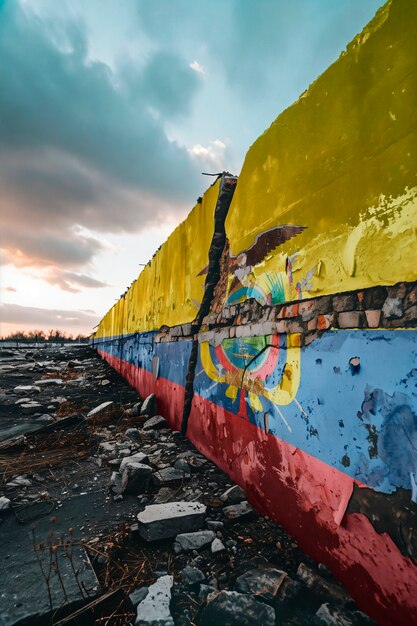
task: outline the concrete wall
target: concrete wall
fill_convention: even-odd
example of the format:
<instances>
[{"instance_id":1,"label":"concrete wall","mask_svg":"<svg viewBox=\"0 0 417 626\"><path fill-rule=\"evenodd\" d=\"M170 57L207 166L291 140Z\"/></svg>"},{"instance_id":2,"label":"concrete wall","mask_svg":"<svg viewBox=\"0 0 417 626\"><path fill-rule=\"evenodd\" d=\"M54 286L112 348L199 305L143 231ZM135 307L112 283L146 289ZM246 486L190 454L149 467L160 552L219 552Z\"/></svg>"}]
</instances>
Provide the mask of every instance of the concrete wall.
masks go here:
<instances>
[{"instance_id":1,"label":"concrete wall","mask_svg":"<svg viewBox=\"0 0 417 626\"><path fill-rule=\"evenodd\" d=\"M417 79L417 3L406 0L389 1L340 57L249 149L238 183L230 174L221 176L161 248L128 291L101 321L93 340L102 355L143 394L156 392L160 409L174 428L182 428L194 443L246 489L252 503L288 528L307 552L328 565L349 589L361 606L382 624L417 623L417 455L417 367L417 268L414 251L417 222Z\"/></svg>"}]
</instances>

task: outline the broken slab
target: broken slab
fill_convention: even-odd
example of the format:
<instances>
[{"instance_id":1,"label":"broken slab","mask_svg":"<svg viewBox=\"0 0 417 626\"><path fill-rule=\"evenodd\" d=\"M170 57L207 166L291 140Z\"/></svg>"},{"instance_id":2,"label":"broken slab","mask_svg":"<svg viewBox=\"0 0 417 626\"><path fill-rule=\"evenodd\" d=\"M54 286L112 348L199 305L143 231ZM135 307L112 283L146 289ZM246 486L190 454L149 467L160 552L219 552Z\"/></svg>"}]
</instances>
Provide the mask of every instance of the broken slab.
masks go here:
<instances>
[{"instance_id":1,"label":"broken slab","mask_svg":"<svg viewBox=\"0 0 417 626\"><path fill-rule=\"evenodd\" d=\"M165 428L167 428L168 425L166 419L161 416L157 415L153 417L152 417L145 422L142 428L142 429L146 431L149 430L157 430Z\"/></svg>"},{"instance_id":2,"label":"broken slab","mask_svg":"<svg viewBox=\"0 0 417 626\"><path fill-rule=\"evenodd\" d=\"M145 493L148 489L152 474L152 470L150 466L137 462L132 461L124 468L122 476L121 487L121 493L128 493L137 495Z\"/></svg>"},{"instance_id":3,"label":"broken slab","mask_svg":"<svg viewBox=\"0 0 417 626\"><path fill-rule=\"evenodd\" d=\"M143 402L141 407L140 410L140 415L147 415L151 417L152 417L156 414L157 408L156 398L155 394L150 394Z\"/></svg>"},{"instance_id":4,"label":"broken slab","mask_svg":"<svg viewBox=\"0 0 417 626\"><path fill-rule=\"evenodd\" d=\"M275 626L275 608L258 601L250 596L233 591L222 591L216 595L214 593L208 597L208 603L201 613L200 626L213 626L213 624L232 626L269 626Z\"/></svg>"},{"instance_id":5,"label":"broken slab","mask_svg":"<svg viewBox=\"0 0 417 626\"><path fill-rule=\"evenodd\" d=\"M41 387L48 386L53 386L62 385L64 381L61 379L57 379L59 378L54 379L50 378L52 379L43 379L35 381L33 385Z\"/></svg>"},{"instance_id":6,"label":"broken slab","mask_svg":"<svg viewBox=\"0 0 417 626\"><path fill-rule=\"evenodd\" d=\"M191 473L172 467L168 466L160 470L154 474L154 480L156 485L160 486L164 485L181 480L185 477L189 477Z\"/></svg>"},{"instance_id":7,"label":"broken slab","mask_svg":"<svg viewBox=\"0 0 417 626\"><path fill-rule=\"evenodd\" d=\"M177 535L175 540L179 547L184 551L198 550L207 545L211 543L215 538L215 533L210 530L203 530L199 531L190 533L182 533Z\"/></svg>"},{"instance_id":8,"label":"broken slab","mask_svg":"<svg viewBox=\"0 0 417 626\"><path fill-rule=\"evenodd\" d=\"M137 614L135 626L174 626L174 622L170 611L171 591L173 584L173 577L169 575L161 577L152 585L148 588L148 592L145 598L137 605Z\"/></svg>"},{"instance_id":9,"label":"broken slab","mask_svg":"<svg viewBox=\"0 0 417 626\"><path fill-rule=\"evenodd\" d=\"M265 601L270 602L275 600L282 584L287 576L287 572L266 566L249 570L237 578L235 588L238 592L248 594L259 597Z\"/></svg>"},{"instance_id":10,"label":"broken slab","mask_svg":"<svg viewBox=\"0 0 417 626\"><path fill-rule=\"evenodd\" d=\"M108 402L104 402L93 409L87 414L87 418L91 418L100 416L104 415L108 412L114 407L114 402L112 401L106 401Z\"/></svg>"},{"instance_id":11,"label":"broken slab","mask_svg":"<svg viewBox=\"0 0 417 626\"><path fill-rule=\"evenodd\" d=\"M32 392L39 393L41 390L39 386L33 385L19 385L14 388L14 392L17 393L27 393Z\"/></svg>"},{"instance_id":12,"label":"broken slab","mask_svg":"<svg viewBox=\"0 0 417 626\"><path fill-rule=\"evenodd\" d=\"M247 501L243 501L243 502L225 507L224 506L223 512L226 518L231 521L234 520L239 520L256 514L255 510L251 506Z\"/></svg>"},{"instance_id":13,"label":"broken slab","mask_svg":"<svg viewBox=\"0 0 417 626\"><path fill-rule=\"evenodd\" d=\"M203 525L206 512L206 507L203 503L178 501L162 504L148 505L142 512L137 515L138 523L138 530L141 537L147 541L152 541L174 537L181 533L199 530Z\"/></svg>"},{"instance_id":14,"label":"broken slab","mask_svg":"<svg viewBox=\"0 0 417 626\"><path fill-rule=\"evenodd\" d=\"M244 490L238 485L234 485L225 491L220 497L221 501L230 505L239 503L246 500L246 494Z\"/></svg>"},{"instance_id":15,"label":"broken slab","mask_svg":"<svg viewBox=\"0 0 417 626\"><path fill-rule=\"evenodd\" d=\"M149 459L147 455L141 452L139 452L127 457L123 458L121 461L119 470L121 472L132 463L147 463Z\"/></svg>"}]
</instances>

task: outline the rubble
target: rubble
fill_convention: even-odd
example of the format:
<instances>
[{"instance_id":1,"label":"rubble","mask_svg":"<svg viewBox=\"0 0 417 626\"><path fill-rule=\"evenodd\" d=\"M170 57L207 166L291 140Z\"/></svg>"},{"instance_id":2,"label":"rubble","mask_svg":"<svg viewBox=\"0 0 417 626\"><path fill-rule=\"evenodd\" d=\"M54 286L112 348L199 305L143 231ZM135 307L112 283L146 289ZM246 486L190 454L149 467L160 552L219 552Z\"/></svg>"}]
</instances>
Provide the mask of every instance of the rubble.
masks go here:
<instances>
[{"instance_id":1,"label":"rubble","mask_svg":"<svg viewBox=\"0 0 417 626\"><path fill-rule=\"evenodd\" d=\"M214 626L215 624L227 626L275 626L275 609L254 599L250 596L233 591L221 591L220 593L214 594L208 598L207 605L203 611L201 617L201 626Z\"/></svg>"},{"instance_id":2,"label":"rubble","mask_svg":"<svg viewBox=\"0 0 417 626\"><path fill-rule=\"evenodd\" d=\"M181 550L186 551L197 550L212 543L215 536L215 532L208 530L199 531L190 533L183 533L176 535L175 542ZM175 550L175 543L174 548Z\"/></svg>"},{"instance_id":3,"label":"rubble","mask_svg":"<svg viewBox=\"0 0 417 626\"><path fill-rule=\"evenodd\" d=\"M322 623L359 626L372 623L356 609L352 600L323 566L317 567L282 528L253 510L242 487L231 483L230 478L193 447L180 433L171 431L164 417L157 414L155 395L143 401L131 387L89 348L72 350L31 351L29 364L17 350L7 357L7 369L0 391L0 564L5 601L0 609L0 623L11 626L23 617L34 626L50 623L47 588L32 544L31 529L35 525L36 545L48 545L48 536L62 538L68 549L83 548L78 554L96 598L83 598L70 567L65 570L78 605L66 604L66 616L56 615L59 625L94 624L98 616L119 615L114 623L128 624L186 626L279 624L304 626ZM24 415L21 405L40 404L41 410ZM34 385L35 380L55 380L58 375L63 384Z\"/></svg>"},{"instance_id":4,"label":"rubble","mask_svg":"<svg viewBox=\"0 0 417 626\"><path fill-rule=\"evenodd\" d=\"M137 605L137 617L135 623L136 626L174 626L174 622L170 612L171 589L173 584L173 576L166 575L158 579L154 584L149 587L146 597Z\"/></svg>"},{"instance_id":5,"label":"rubble","mask_svg":"<svg viewBox=\"0 0 417 626\"><path fill-rule=\"evenodd\" d=\"M181 532L191 532L199 529L203 526L206 510L206 506L200 503L192 503L184 501L162 504L152 505L146 506L143 512L139 513L137 517L139 524L139 533L146 541L153 541L177 536Z\"/></svg>"}]
</instances>

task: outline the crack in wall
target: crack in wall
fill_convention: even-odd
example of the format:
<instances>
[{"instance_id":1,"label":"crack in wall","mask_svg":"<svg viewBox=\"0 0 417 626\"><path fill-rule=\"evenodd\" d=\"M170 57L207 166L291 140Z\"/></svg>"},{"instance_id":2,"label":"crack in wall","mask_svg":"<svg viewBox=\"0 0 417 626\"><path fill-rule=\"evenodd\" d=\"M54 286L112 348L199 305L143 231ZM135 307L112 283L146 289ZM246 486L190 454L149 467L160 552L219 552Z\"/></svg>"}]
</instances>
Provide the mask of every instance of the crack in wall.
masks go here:
<instances>
[{"instance_id":1,"label":"crack in wall","mask_svg":"<svg viewBox=\"0 0 417 626\"><path fill-rule=\"evenodd\" d=\"M205 317L209 314L216 287L220 279L221 273L220 263L226 242L225 222L238 179L227 172L222 173L219 193L214 214L214 231L209 250L209 260L203 298L198 312L195 319L191 324L191 334L193 338L193 342L187 370L183 411L181 426L181 434L186 434L194 393L194 384L195 372L198 356L198 340L197 336L201 329Z\"/></svg>"}]
</instances>

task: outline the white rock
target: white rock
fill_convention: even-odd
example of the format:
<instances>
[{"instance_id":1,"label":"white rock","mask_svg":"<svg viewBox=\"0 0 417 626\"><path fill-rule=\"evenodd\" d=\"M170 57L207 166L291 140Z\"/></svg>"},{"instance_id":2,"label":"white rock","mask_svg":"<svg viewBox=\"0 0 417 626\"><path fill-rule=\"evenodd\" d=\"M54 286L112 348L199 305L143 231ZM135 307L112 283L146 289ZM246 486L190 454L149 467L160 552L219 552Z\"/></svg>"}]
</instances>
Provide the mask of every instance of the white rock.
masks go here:
<instances>
[{"instance_id":1,"label":"white rock","mask_svg":"<svg viewBox=\"0 0 417 626\"><path fill-rule=\"evenodd\" d=\"M4 511L9 509L11 506L11 500L3 496L0 496L0 511Z\"/></svg>"},{"instance_id":2,"label":"white rock","mask_svg":"<svg viewBox=\"0 0 417 626\"><path fill-rule=\"evenodd\" d=\"M108 401L101 404L93 409L87 414L87 418L94 417L104 414L108 411L114 406L114 402L112 401Z\"/></svg>"},{"instance_id":3,"label":"white rock","mask_svg":"<svg viewBox=\"0 0 417 626\"><path fill-rule=\"evenodd\" d=\"M166 575L159 578L154 584L150 586L146 598L140 602L137 608L137 617L135 622L135 626L174 626L174 622L170 612L171 591L173 584L173 576Z\"/></svg>"},{"instance_id":4,"label":"white rock","mask_svg":"<svg viewBox=\"0 0 417 626\"><path fill-rule=\"evenodd\" d=\"M21 393L34 392L39 393L41 390L39 386L33 385L19 385L14 388L15 393Z\"/></svg>"},{"instance_id":5,"label":"white rock","mask_svg":"<svg viewBox=\"0 0 417 626\"><path fill-rule=\"evenodd\" d=\"M60 385L64 384L62 379L42 379L40 380L35 381L35 385L40 387L45 386L49 386Z\"/></svg>"},{"instance_id":6,"label":"white rock","mask_svg":"<svg viewBox=\"0 0 417 626\"><path fill-rule=\"evenodd\" d=\"M225 550L225 547L221 540L217 538L215 538L212 543L211 546L211 552L214 554L222 551Z\"/></svg>"}]
</instances>

